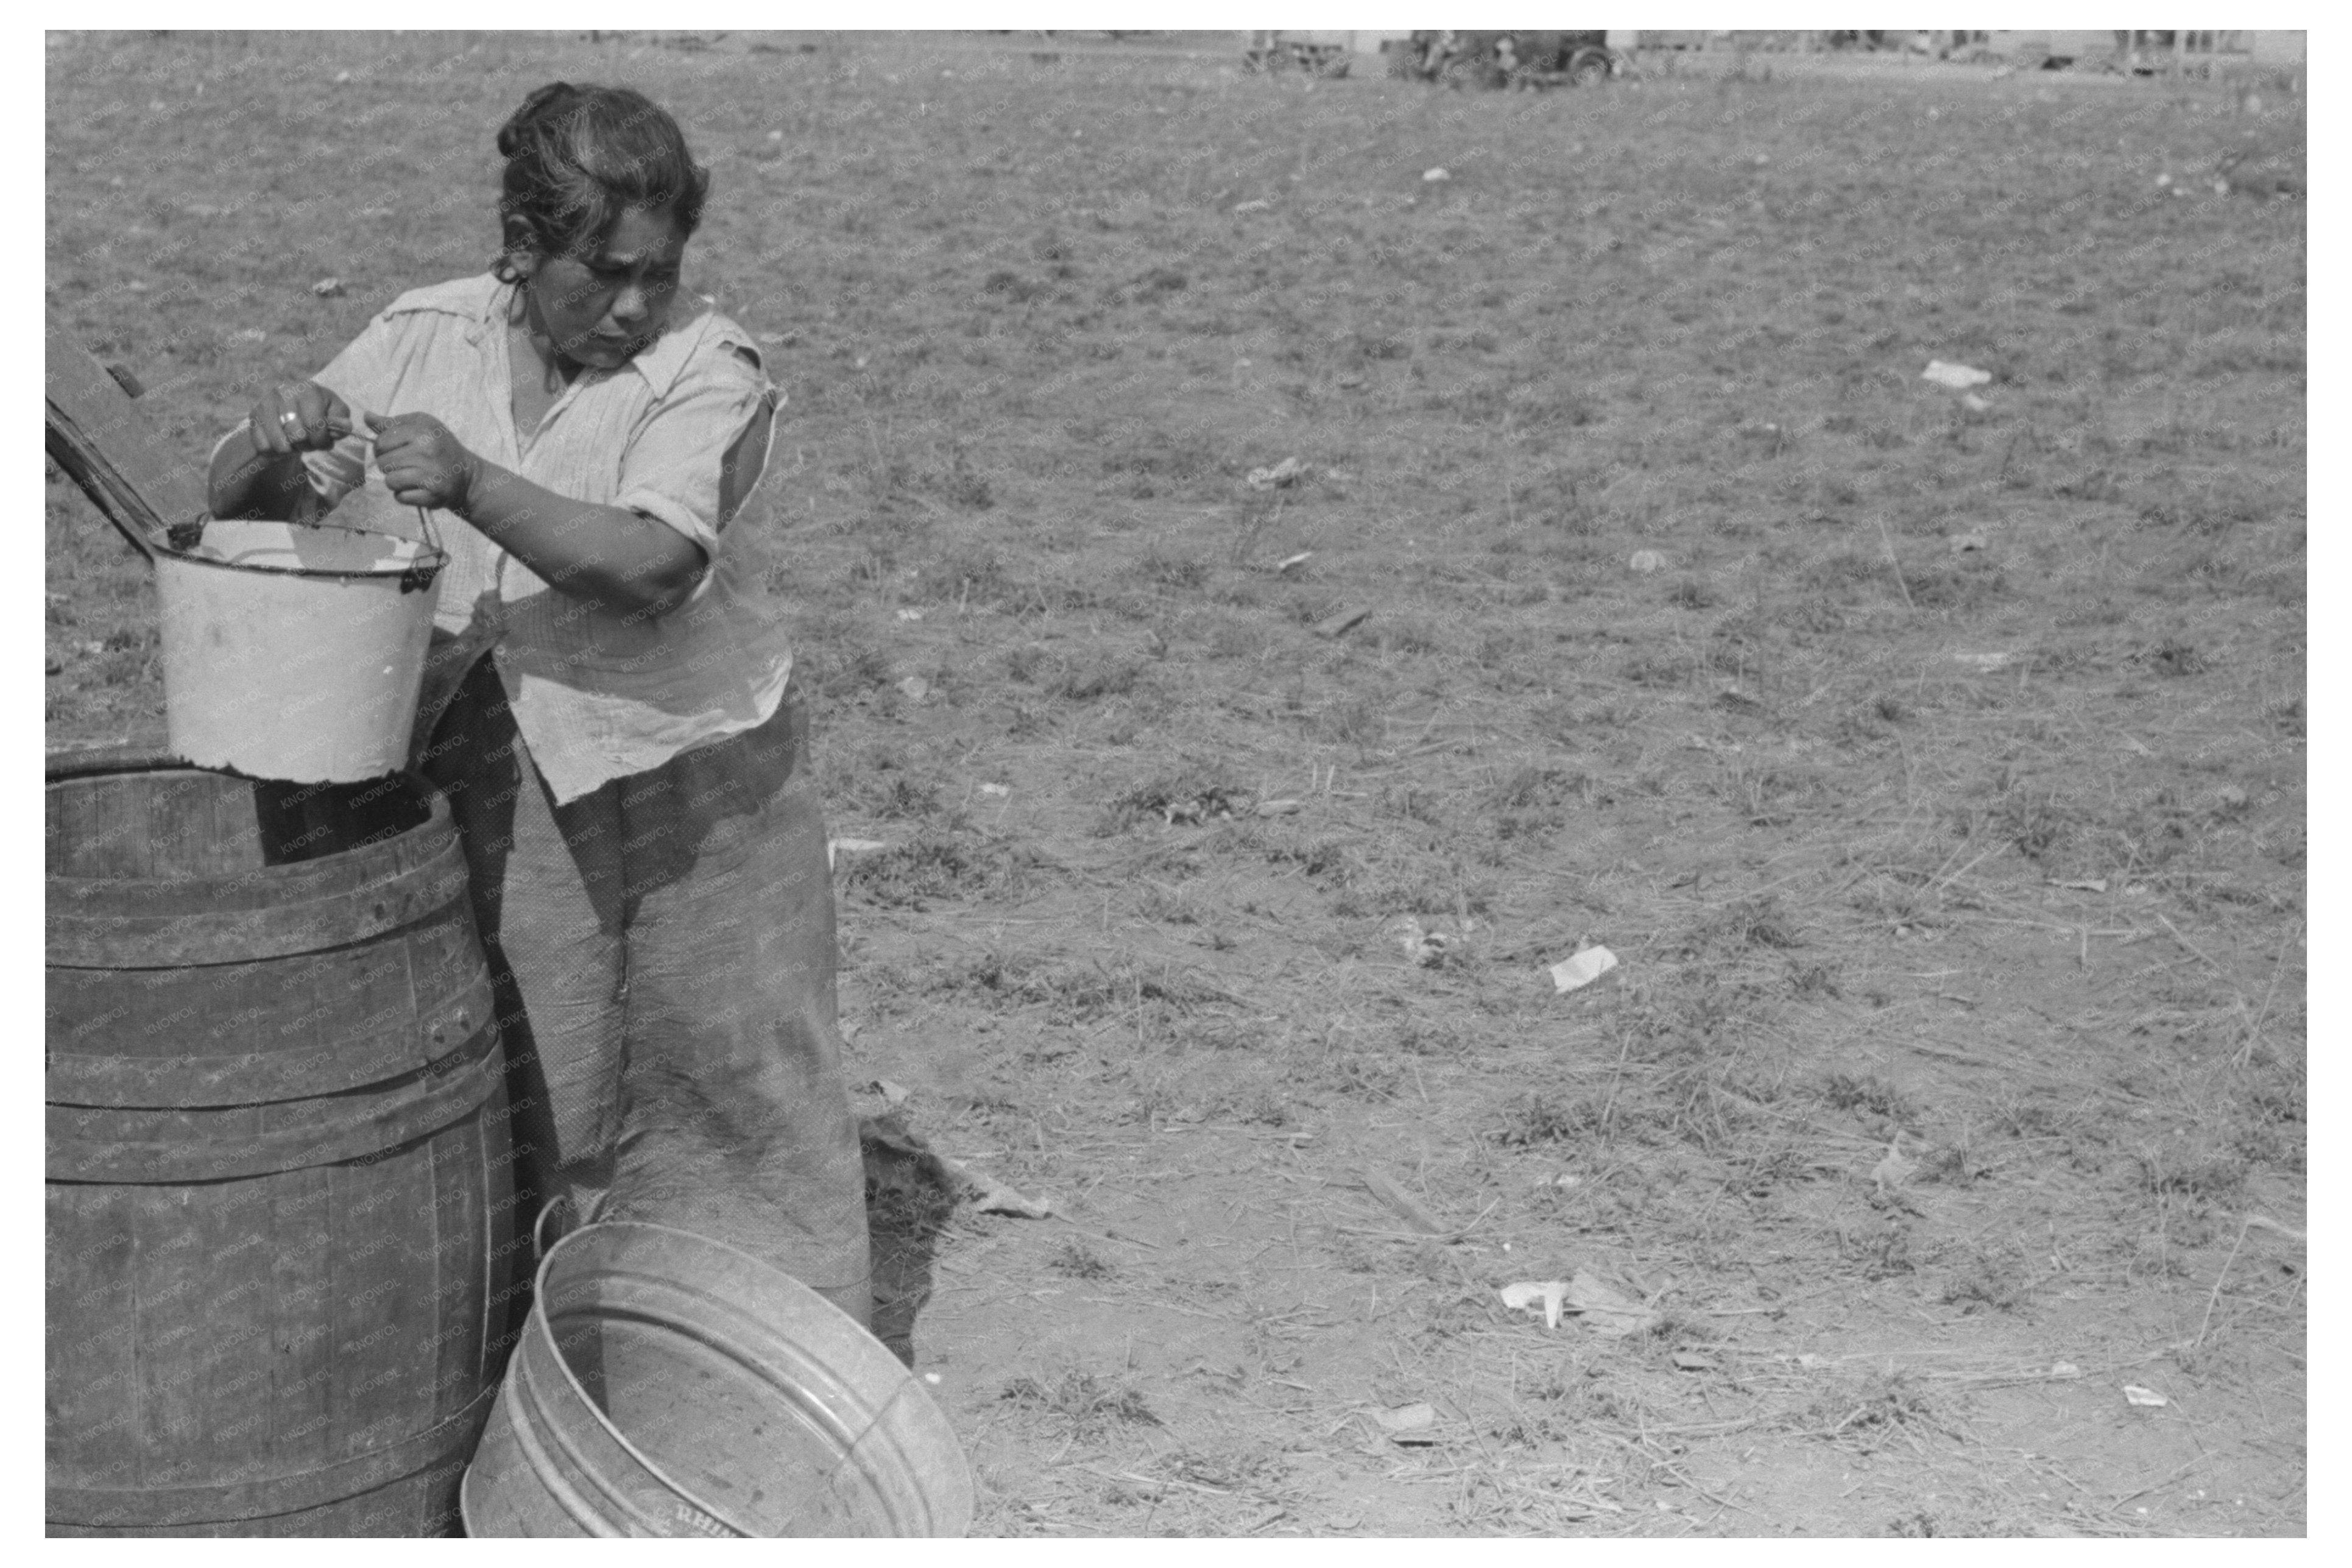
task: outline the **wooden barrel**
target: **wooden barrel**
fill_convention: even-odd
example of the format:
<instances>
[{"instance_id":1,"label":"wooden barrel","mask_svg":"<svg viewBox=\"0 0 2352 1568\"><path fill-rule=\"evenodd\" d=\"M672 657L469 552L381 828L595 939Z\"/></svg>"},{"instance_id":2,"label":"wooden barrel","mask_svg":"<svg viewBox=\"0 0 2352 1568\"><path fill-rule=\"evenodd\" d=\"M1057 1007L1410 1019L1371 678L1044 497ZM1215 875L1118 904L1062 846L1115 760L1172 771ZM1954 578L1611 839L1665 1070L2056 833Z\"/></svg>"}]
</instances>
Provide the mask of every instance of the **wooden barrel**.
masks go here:
<instances>
[{"instance_id":1,"label":"wooden barrel","mask_svg":"<svg viewBox=\"0 0 2352 1568\"><path fill-rule=\"evenodd\" d=\"M458 1484L496 1394L510 1311L526 1285L491 986L467 903L465 867L445 800L414 778L297 788L122 755L51 763L47 795L47 1514L50 1534L417 1536L456 1531Z\"/></svg>"}]
</instances>

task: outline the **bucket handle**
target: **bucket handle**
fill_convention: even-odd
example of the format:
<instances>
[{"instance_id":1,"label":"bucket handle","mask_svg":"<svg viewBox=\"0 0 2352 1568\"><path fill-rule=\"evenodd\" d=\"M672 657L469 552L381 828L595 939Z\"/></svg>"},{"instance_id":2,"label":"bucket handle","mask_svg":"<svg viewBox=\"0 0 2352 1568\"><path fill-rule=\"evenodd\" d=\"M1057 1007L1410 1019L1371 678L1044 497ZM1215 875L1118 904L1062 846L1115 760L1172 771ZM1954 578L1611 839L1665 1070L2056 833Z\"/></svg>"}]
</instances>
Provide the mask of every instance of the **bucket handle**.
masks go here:
<instances>
[{"instance_id":1,"label":"bucket handle","mask_svg":"<svg viewBox=\"0 0 2352 1568\"><path fill-rule=\"evenodd\" d=\"M550 1220L560 1213L571 1217L574 1207L568 1194L558 1194L545 1202L532 1226L532 1243L534 1258L543 1258L550 1247L546 1234ZM568 1230L572 1226L567 1223L560 1230Z\"/></svg>"},{"instance_id":2,"label":"bucket handle","mask_svg":"<svg viewBox=\"0 0 2352 1568\"><path fill-rule=\"evenodd\" d=\"M402 594L429 589L446 557L431 521L429 508L416 507L425 550L403 573L399 586Z\"/></svg>"}]
</instances>

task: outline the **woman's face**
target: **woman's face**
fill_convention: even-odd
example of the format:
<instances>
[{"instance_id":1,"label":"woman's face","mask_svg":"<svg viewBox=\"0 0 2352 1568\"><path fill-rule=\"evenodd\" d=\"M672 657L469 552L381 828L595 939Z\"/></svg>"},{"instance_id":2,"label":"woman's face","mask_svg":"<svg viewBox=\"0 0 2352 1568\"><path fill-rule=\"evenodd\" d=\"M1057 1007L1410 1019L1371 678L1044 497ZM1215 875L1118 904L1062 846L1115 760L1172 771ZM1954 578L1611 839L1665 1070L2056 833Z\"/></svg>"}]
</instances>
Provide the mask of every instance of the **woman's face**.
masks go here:
<instances>
[{"instance_id":1,"label":"woman's face","mask_svg":"<svg viewBox=\"0 0 2352 1568\"><path fill-rule=\"evenodd\" d=\"M621 365L660 333L676 294L686 238L669 208L627 208L602 238L573 256L532 253L523 259L524 285L535 327L547 335L561 358L593 369L611 369Z\"/></svg>"}]
</instances>

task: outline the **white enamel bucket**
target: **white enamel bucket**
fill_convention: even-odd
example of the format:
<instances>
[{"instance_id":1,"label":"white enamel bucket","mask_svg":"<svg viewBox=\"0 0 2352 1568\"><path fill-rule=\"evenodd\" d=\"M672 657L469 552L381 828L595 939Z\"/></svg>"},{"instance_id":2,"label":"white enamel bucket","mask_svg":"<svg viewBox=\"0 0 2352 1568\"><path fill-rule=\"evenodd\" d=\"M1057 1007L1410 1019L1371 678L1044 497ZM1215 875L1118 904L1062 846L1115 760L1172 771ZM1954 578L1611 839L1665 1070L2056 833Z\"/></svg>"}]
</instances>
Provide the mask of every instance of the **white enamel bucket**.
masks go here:
<instances>
[{"instance_id":1,"label":"white enamel bucket","mask_svg":"<svg viewBox=\"0 0 2352 1568\"><path fill-rule=\"evenodd\" d=\"M329 521L314 526L267 521L206 520L197 543L155 552L169 742L173 752L199 767L226 769L255 777L299 783L358 782L404 769L436 606L435 579L447 558L436 543Z\"/></svg>"}]
</instances>

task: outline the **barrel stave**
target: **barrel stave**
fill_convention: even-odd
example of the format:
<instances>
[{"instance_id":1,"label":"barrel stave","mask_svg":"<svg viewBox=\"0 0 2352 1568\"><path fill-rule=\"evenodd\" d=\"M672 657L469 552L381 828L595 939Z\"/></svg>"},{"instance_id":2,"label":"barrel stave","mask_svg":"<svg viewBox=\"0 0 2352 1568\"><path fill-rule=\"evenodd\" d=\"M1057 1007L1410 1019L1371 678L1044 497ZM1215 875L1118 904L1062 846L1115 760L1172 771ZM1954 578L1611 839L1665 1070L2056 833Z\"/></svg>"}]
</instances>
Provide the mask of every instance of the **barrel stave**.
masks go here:
<instances>
[{"instance_id":1,"label":"barrel stave","mask_svg":"<svg viewBox=\"0 0 2352 1568\"><path fill-rule=\"evenodd\" d=\"M49 788L48 1521L52 1534L415 1535L452 1532L458 1478L491 1406L521 1270L508 1116L488 976L473 928L446 803L411 780L324 794L133 760L112 770L79 763Z\"/></svg>"},{"instance_id":2,"label":"barrel stave","mask_svg":"<svg viewBox=\"0 0 2352 1568\"><path fill-rule=\"evenodd\" d=\"M399 1078L454 1051L489 1017L490 992L468 910L455 901L378 942L241 963L142 970L51 966L47 972L47 1083L52 1101L94 1106L197 1108L259 1103L330 1094Z\"/></svg>"}]
</instances>

